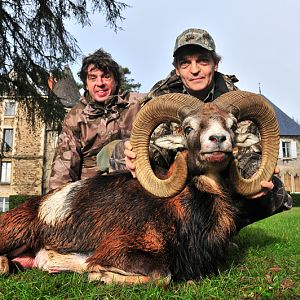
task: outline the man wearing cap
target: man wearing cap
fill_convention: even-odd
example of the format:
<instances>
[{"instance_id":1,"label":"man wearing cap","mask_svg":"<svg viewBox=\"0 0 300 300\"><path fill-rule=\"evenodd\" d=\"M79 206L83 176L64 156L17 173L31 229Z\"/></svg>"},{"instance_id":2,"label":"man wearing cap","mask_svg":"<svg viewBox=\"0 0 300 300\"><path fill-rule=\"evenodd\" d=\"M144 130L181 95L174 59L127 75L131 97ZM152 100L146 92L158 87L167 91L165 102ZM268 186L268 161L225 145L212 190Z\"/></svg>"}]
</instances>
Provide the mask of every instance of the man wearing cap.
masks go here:
<instances>
[{"instance_id":1,"label":"man wearing cap","mask_svg":"<svg viewBox=\"0 0 300 300\"><path fill-rule=\"evenodd\" d=\"M181 93L193 95L203 102L210 102L226 92L239 89L233 84L239 81L234 75L225 75L217 71L221 58L215 51L216 47L213 39L208 32L202 29L187 29L177 37L173 53L173 66L175 67L166 78L156 83L152 88L143 101L143 105L149 101L154 97L169 93ZM171 151L159 148L155 145L156 149L151 148L151 159L155 164L164 168L168 168L172 162L175 154ZM153 140L163 135L170 134L170 132L175 132L179 129L177 124L173 123L171 124L163 124L158 127L152 136ZM135 177L134 170L135 166L129 158L136 155L130 151L131 147L130 142L126 142L125 159L127 167ZM251 132L248 136L252 138L253 149L260 140ZM250 127L247 125L244 124L240 125L244 134Z\"/></svg>"},{"instance_id":2,"label":"man wearing cap","mask_svg":"<svg viewBox=\"0 0 300 300\"><path fill-rule=\"evenodd\" d=\"M239 81L234 75L226 75L222 74L217 71L221 57L216 53L216 49L214 41L208 32L202 29L187 29L177 37L175 44L173 55L174 59L172 64L175 68L167 77L167 78L156 83L151 90L145 99L145 103L156 96L168 93L172 93L176 92L190 94L205 102L209 102L212 101L222 94L232 90L237 90L237 87L233 84Z\"/></svg>"},{"instance_id":3,"label":"man wearing cap","mask_svg":"<svg viewBox=\"0 0 300 300\"><path fill-rule=\"evenodd\" d=\"M221 57L216 52L215 42L208 32L202 29L187 29L177 37L175 44L173 55L173 65L175 68L167 77L167 78L156 83L144 100L143 105L155 97L163 94L172 93L180 93L189 94L196 97L203 102L211 102L224 93L239 89L233 84L239 81L234 75L225 75L217 71ZM284 189L282 182L274 175L272 181L268 182L262 182L262 192L252 197L257 199L240 204L244 207L244 214L240 216L241 221L237 226L238 230L247 225L260 219L265 218L275 213L280 212L291 207L291 199ZM260 146L256 127L251 121L245 121L240 123L237 133L241 133L248 138L243 142L249 146L243 149L238 157L242 175L247 178L253 175L259 165L260 159ZM161 149L155 148L150 149L151 161L160 166L167 168L173 160L174 153ZM129 142L125 142L125 156L126 166L135 177L135 166L133 162L135 155ZM178 124L163 124L154 132L153 139L172 132L177 132Z\"/></svg>"}]
</instances>

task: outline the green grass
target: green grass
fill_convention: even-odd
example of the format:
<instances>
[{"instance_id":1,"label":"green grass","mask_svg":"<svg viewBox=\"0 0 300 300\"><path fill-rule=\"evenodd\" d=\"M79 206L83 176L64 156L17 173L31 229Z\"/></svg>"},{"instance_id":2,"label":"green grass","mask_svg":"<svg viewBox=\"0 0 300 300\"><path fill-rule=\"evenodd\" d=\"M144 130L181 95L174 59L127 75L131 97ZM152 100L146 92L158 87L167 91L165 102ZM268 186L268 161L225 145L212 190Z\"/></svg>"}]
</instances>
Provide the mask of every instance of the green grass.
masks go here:
<instances>
[{"instance_id":1,"label":"green grass","mask_svg":"<svg viewBox=\"0 0 300 300\"><path fill-rule=\"evenodd\" d=\"M0 277L0 299L114 299L131 299L135 300L150 299L245 299L283 299L292 300L300 299L300 208L297 207L251 225L242 230L236 240L240 250L231 252L229 265L217 275L199 282L182 283L178 284L171 283L168 287L159 287L151 285L137 286L129 286L104 285L97 283L88 283L86 275L68 273L52 275L36 270L29 270L11 275L7 277Z\"/></svg>"}]
</instances>

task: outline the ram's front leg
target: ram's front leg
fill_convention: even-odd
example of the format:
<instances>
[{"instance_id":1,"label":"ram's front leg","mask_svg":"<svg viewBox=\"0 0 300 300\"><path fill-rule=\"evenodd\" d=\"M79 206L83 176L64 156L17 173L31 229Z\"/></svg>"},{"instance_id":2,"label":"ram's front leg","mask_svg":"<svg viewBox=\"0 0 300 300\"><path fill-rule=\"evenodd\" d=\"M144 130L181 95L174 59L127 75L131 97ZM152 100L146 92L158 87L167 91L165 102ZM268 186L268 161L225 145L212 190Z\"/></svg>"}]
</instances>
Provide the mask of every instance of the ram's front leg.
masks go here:
<instances>
[{"instance_id":1,"label":"ram's front leg","mask_svg":"<svg viewBox=\"0 0 300 300\"><path fill-rule=\"evenodd\" d=\"M109 257L104 254L97 251L87 260L88 262L89 280L92 281L96 280L108 283L135 284L142 284L150 282L164 285L169 283L171 279L171 276L168 265L162 259L158 258L154 255L141 251L135 251L131 250L123 253L119 253Z\"/></svg>"},{"instance_id":2,"label":"ram's front leg","mask_svg":"<svg viewBox=\"0 0 300 300\"><path fill-rule=\"evenodd\" d=\"M112 267L106 268L99 266L92 267L88 277L89 281L100 281L108 284L112 283L129 285L132 284L137 284L154 283L158 285L168 285L171 279L171 274L169 273L163 276L160 274L152 274L149 276L128 272L117 268Z\"/></svg>"}]
</instances>

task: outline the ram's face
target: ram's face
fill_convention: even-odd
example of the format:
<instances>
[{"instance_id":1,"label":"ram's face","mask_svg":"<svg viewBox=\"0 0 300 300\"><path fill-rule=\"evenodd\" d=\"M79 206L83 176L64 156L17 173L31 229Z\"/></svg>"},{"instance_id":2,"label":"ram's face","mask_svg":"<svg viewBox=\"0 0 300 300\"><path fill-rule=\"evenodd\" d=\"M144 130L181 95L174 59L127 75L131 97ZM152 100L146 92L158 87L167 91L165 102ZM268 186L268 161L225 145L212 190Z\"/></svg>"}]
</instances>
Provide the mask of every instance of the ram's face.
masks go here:
<instances>
[{"instance_id":1,"label":"ram's face","mask_svg":"<svg viewBox=\"0 0 300 300\"><path fill-rule=\"evenodd\" d=\"M187 117L182 124L186 140L186 145L190 152L190 163L196 167L215 167L217 166L222 169L226 167L231 159L234 145L234 132L237 122L233 115L222 112L204 113Z\"/></svg>"},{"instance_id":2,"label":"ram's face","mask_svg":"<svg viewBox=\"0 0 300 300\"><path fill-rule=\"evenodd\" d=\"M199 113L188 116L182 121L182 127L183 135L170 135L161 137L156 140L155 144L163 148L174 149L189 149L189 168L192 173L200 173L204 170L210 169L218 172L219 171L227 167L232 158L232 154L235 140L234 130L236 129L237 121L232 114L222 111L210 105L205 105L205 109Z\"/></svg>"},{"instance_id":3,"label":"ram's face","mask_svg":"<svg viewBox=\"0 0 300 300\"><path fill-rule=\"evenodd\" d=\"M216 115L209 115L191 116L185 119L183 125L183 131L184 131L187 143L187 147L190 149L198 149L203 157L208 157L217 152L227 153L228 152L232 152L234 144L234 131L236 127L236 119L230 114L220 114Z\"/></svg>"}]
</instances>

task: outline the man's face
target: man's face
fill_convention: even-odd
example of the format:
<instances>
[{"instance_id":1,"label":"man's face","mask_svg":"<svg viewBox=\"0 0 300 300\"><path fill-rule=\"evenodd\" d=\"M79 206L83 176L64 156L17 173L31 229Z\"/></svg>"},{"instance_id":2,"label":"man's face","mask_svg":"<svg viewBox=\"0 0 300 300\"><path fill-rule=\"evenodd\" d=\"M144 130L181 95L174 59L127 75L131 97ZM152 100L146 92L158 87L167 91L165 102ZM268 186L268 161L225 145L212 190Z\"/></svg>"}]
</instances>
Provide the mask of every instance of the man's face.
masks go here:
<instances>
[{"instance_id":1,"label":"man's face","mask_svg":"<svg viewBox=\"0 0 300 300\"><path fill-rule=\"evenodd\" d=\"M111 72L105 72L98 69L92 64L88 66L88 71L86 83L86 87L89 93L93 100L99 102L104 103L109 97L109 96L114 94L116 90L117 85L113 75Z\"/></svg>"},{"instance_id":2,"label":"man's face","mask_svg":"<svg viewBox=\"0 0 300 300\"><path fill-rule=\"evenodd\" d=\"M181 49L179 49L176 55L176 74L181 77L181 79L187 91L193 94L202 93L209 90L212 86L213 79L215 70L217 72L218 65L214 63L212 55L209 51L202 48L198 46L186 46Z\"/></svg>"}]
</instances>

